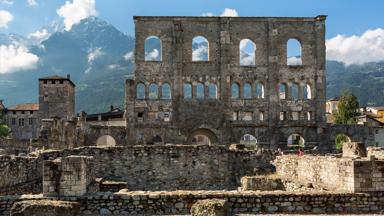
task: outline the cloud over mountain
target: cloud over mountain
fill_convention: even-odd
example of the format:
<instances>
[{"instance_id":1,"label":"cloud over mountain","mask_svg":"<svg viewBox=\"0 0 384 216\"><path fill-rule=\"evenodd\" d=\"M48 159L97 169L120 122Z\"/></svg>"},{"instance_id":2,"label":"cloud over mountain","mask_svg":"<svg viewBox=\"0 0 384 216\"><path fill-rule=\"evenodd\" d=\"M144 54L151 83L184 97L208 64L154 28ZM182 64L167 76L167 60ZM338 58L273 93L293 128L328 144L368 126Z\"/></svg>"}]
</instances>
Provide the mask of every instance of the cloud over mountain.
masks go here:
<instances>
[{"instance_id":1,"label":"cloud over mountain","mask_svg":"<svg viewBox=\"0 0 384 216\"><path fill-rule=\"evenodd\" d=\"M326 41L327 51L327 60L334 60L342 62L346 65L357 64L363 64L369 62L375 62L384 60L384 29L379 28L374 30L368 30L360 36L356 35L351 36L339 35Z\"/></svg>"},{"instance_id":2,"label":"cloud over mountain","mask_svg":"<svg viewBox=\"0 0 384 216\"><path fill-rule=\"evenodd\" d=\"M57 14L62 17L64 18L65 30L69 31L72 27L73 25L78 23L83 19L87 18L91 16L96 16L97 14L96 6L95 4L95 0L73 0L72 2L68 1L62 6L57 10Z\"/></svg>"},{"instance_id":3,"label":"cloud over mountain","mask_svg":"<svg viewBox=\"0 0 384 216\"><path fill-rule=\"evenodd\" d=\"M34 69L36 66L39 59L37 56L29 52L24 46L20 46L18 47L14 45L4 46L6 45L1 45L0 48L0 74L10 73L23 70Z\"/></svg>"}]
</instances>

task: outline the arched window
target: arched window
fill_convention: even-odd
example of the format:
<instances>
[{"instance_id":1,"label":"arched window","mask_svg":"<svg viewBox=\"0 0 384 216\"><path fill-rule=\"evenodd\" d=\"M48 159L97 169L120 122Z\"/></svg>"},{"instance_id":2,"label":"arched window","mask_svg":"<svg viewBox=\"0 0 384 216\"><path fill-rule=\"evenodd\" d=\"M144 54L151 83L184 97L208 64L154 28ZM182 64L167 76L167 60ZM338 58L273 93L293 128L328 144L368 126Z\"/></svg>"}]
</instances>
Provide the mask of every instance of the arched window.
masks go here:
<instances>
[{"instance_id":1,"label":"arched window","mask_svg":"<svg viewBox=\"0 0 384 216\"><path fill-rule=\"evenodd\" d=\"M162 99L171 99L171 89L169 84L168 83L164 83L161 87L161 92L162 96L161 94Z\"/></svg>"},{"instance_id":2,"label":"arched window","mask_svg":"<svg viewBox=\"0 0 384 216\"><path fill-rule=\"evenodd\" d=\"M308 85L304 86L304 99L312 99L312 91L311 86L310 84L306 84Z\"/></svg>"},{"instance_id":3,"label":"arched window","mask_svg":"<svg viewBox=\"0 0 384 216\"><path fill-rule=\"evenodd\" d=\"M289 39L287 42L287 65L292 65L290 66L298 65L302 65L302 51L300 42L296 39Z\"/></svg>"},{"instance_id":4,"label":"arched window","mask_svg":"<svg viewBox=\"0 0 384 216\"><path fill-rule=\"evenodd\" d=\"M162 61L162 44L160 39L156 36L150 36L146 38L144 46L145 56L145 61Z\"/></svg>"},{"instance_id":5,"label":"arched window","mask_svg":"<svg viewBox=\"0 0 384 216\"><path fill-rule=\"evenodd\" d=\"M152 83L151 85L150 83L149 90L149 99L158 99L158 86L156 84Z\"/></svg>"},{"instance_id":6,"label":"arched window","mask_svg":"<svg viewBox=\"0 0 384 216\"><path fill-rule=\"evenodd\" d=\"M240 53L239 59L241 67L242 66L255 66L256 64L255 56L256 50L256 46L254 42L248 39L244 39L240 41L239 50L240 50L239 55Z\"/></svg>"},{"instance_id":7,"label":"arched window","mask_svg":"<svg viewBox=\"0 0 384 216\"><path fill-rule=\"evenodd\" d=\"M284 83L280 83L279 86L279 99L286 99L287 95L287 85Z\"/></svg>"},{"instance_id":8,"label":"arched window","mask_svg":"<svg viewBox=\"0 0 384 216\"><path fill-rule=\"evenodd\" d=\"M258 82L256 82L256 96L259 100L260 99L264 98L264 85L262 83Z\"/></svg>"},{"instance_id":9,"label":"arched window","mask_svg":"<svg viewBox=\"0 0 384 216\"><path fill-rule=\"evenodd\" d=\"M247 83L245 83L243 87L243 98L246 99L251 99L252 97L252 89L251 84Z\"/></svg>"},{"instance_id":10,"label":"arched window","mask_svg":"<svg viewBox=\"0 0 384 216\"><path fill-rule=\"evenodd\" d=\"M234 99L239 99L239 85L236 83L232 83L231 88L231 98Z\"/></svg>"},{"instance_id":11,"label":"arched window","mask_svg":"<svg viewBox=\"0 0 384 216\"><path fill-rule=\"evenodd\" d=\"M142 83L138 83L136 87L136 99L145 99L145 85Z\"/></svg>"},{"instance_id":12,"label":"arched window","mask_svg":"<svg viewBox=\"0 0 384 216\"><path fill-rule=\"evenodd\" d=\"M192 61L209 61L209 44L208 40L205 37L201 36L197 36L193 38L192 43Z\"/></svg>"},{"instance_id":13,"label":"arched window","mask_svg":"<svg viewBox=\"0 0 384 216\"><path fill-rule=\"evenodd\" d=\"M240 142L240 144L249 145L255 145L257 144L257 140L253 135L249 134L246 134L242 136Z\"/></svg>"},{"instance_id":14,"label":"arched window","mask_svg":"<svg viewBox=\"0 0 384 216\"><path fill-rule=\"evenodd\" d=\"M184 95L184 99L191 99L192 97L192 85L189 83L184 83L183 90Z\"/></svg>"},{"instance_id":15,"label":"arched window","mask_svg":"<svg viewBox=\"0 0 384 216\"><path fill-rule=\"evenodd\" d=\"M305 141L303 137L297 134L293 134L289 136L287 141L287 145L290 147L304 147Z\"/></svg>"},{"instance_id":16,"label":"arched window","mask_svg":"<svg viewBox=\"0 0 384 216\"><path fill-rule=\"evenodd\" d=\"M196 98L199 99L203 99L205 98L204 93L204 85L202 83L198 83L196 86Z\"/></svg>"},{"instance_id":17,"label":"arched window","mask_svg":"<svg viewBox=\"0 0 384 216\"><path fill-rule=\"evenodd\" d=\"M211 99L217 99L217 88L216 84L210 83L208 87L208 98Z\"/></svg>"},{"instance_id":18,"label":"arched window","mask_svg":"<svg viewBox=\"0 0 384 216\"><path fill-rule=\"evenodd\" d=\"M296 83L292 83L291 88L291 99L294 100L299 100L299 85Z\"/></svg>"}]
</instances>

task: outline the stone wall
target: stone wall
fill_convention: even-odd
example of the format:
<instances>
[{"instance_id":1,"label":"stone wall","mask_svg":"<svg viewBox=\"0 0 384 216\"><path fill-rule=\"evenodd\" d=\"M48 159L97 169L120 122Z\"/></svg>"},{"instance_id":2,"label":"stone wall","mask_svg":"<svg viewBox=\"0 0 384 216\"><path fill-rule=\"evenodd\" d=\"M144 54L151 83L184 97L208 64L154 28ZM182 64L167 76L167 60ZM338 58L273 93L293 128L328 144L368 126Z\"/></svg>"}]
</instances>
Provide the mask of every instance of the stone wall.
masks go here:
<instances>
[{"instance_id":1,"label":"stone wall","mask_svg":"<svg viewBox=\"0 0 384 216\"><path fill-rule=\"evenodd\" d=\"M0 174L7 177L0 179L0 190L4 190L21 184L25 184L35 179L41 185L43 173L42 175L43 160L53 160L57 158L73 155L88 156L94 156L95 176L109 180L126 181L130 190L166 190L189 189L193 190L204 189L233 189L240 185L240 179L242 176L270 172L274 169L271 163L273 159L271 152L267 151L262 151L230 150L222 146L184 145L157 145L152 146L112 147L107 148L89 147L85 147L73 149L50 151L46 151L36 157L21 157L17 159L2 157L5 162L1 162Z\"/></svg>"},{"instance_id":2,"label":"stone wall","mask_svg":"<svg viewBox=\"0 0 384 216\"><path fill-rule=\"evenodd\" d=\"M334 191L361 192L376 191L384 191L384 160L353 159L351 158L340 158L332 156L308 156L286 155L284 156L279 156L274 162L277 174L282 178L305 185L311 184L314 188L321 188Z\"/></svg>"},{"instance_id":3,"label":"stone wall","mask_svg":"<svg viewBox=\"0 0 384 216\"><path fill-rule=\"evenodd\" d=\"M19 194L35 192L41 192L42 190L41 186L42 180L42 158L30 157L22 157L8 156L4 155L0 157L0 194Z\"/></svg>"},{"instance_id":4,"label":"stone wall","mask_svg":"<svg viewBox=\"0 0 384 216\"><path fill-rule=\"evenodd\" d=\"M100 193L93 195L78 197L71 197L71 201L80 203L80 215L91 215L95 216L100 215L160 215L189 214L191 206L199 200L217 198L227 200L232 214L241 213L289 213L293 214L308 213L324 213L328 214L335 213L380 213L384 207L384 192L349 194L351 193L305 193L295 194L283 192L240 192L230 191L226 192L222 191L185 191L163 192L148 192L138 191L136 192L106 193ZM39 195L21 197L17 196L8 196L0 197L0 216L9 216L12 205L16 202L22 200L34 200L46 199ZM69 200L66 198L49 198L54 200L58 199L65 200Z\"/></svg>"},{"instance_id":5,"label":"stone wall","mask_svg":"<svg viewBox=\"0 0 384 216\"><path fill-rule=\"evenodd\" d=\"M375 158L383 160L384 158L384 147L370 147L368 148L367 149L367 156L369 157L374 156Z\"/></svg>"}]
</instances>

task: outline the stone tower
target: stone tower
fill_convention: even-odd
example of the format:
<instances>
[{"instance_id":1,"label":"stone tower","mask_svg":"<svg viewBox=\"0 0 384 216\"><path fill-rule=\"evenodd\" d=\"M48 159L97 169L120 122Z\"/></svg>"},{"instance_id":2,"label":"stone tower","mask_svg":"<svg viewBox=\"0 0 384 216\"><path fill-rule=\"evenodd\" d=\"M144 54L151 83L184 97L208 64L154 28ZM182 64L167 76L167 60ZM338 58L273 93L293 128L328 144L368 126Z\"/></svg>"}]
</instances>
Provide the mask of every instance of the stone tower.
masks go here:
<instances>
[{"instance_id":1,"label":"stone tower","mask_svg":"<svg viewBox=\"0 0 384 216\"><path fill-rule=\"evenodd\" d=\"M39 113L40 119L50 118L55 117L66 119L72 118L75 114L75 84L70 80L70 76L62 77L55 75L56 76L45 77L39 79Z\"/></svg>"}]
</instances>

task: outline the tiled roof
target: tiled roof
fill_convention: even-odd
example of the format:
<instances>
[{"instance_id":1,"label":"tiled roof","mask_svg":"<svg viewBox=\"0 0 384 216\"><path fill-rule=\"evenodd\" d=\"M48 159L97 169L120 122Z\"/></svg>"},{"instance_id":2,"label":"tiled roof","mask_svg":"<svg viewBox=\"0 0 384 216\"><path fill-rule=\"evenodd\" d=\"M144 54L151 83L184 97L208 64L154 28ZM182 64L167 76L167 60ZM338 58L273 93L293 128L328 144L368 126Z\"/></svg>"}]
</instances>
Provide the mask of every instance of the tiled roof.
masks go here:
<instances>
[{"instance_id":1,"label":"tiled roof","mask_svg":"<svg viewBox=\"0 0 384 216\"><path fill-rule=\"evenodd\" d=\"M39 109L39 104L30 103L27 103L23 104L19 104L12 107L9 107L8 110L11 111L38 111Z\"/></svg>"}]
</instances>

